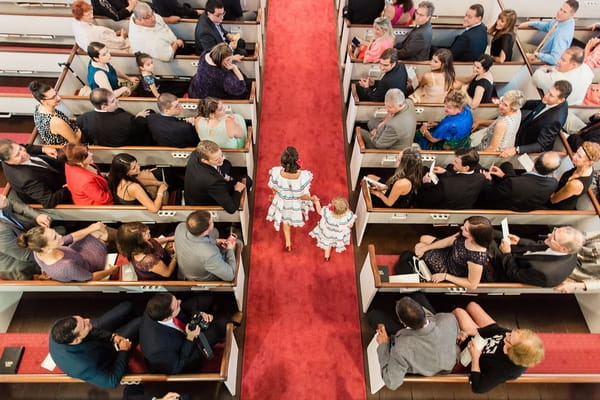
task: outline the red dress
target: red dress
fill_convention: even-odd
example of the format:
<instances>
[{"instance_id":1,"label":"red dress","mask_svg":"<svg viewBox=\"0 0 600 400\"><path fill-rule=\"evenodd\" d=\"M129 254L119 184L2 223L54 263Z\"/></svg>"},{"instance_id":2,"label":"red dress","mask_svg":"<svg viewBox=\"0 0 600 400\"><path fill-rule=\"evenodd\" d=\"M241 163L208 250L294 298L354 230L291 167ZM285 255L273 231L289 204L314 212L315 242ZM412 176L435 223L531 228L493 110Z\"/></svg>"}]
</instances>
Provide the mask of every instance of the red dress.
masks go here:
<instances>
[{"instance_id":1,"label":"red dress","mask_svg":"<svg viewBox=\"0 0 600 400\"><path fill-rule=\"evenodd\" d=\"M113 205L113 200L106 179L97 173L92 172L82 167L69 165L65 165L65 173L67 186L72 195L73 203L77 205ZM98 167L92 163L92 167L99 171Z\"/></svg>"}]
</instances>

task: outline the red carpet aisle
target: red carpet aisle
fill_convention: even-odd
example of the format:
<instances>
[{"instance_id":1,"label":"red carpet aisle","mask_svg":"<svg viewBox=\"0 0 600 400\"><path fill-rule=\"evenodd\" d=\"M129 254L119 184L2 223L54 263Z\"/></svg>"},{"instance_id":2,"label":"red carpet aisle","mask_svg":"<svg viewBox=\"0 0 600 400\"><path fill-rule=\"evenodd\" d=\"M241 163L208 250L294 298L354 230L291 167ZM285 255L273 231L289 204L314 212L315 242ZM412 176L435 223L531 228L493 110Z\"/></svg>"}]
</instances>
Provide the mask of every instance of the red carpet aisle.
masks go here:
<instances>
[{"instance_id":1,"label":"red carpet aisle","mask_svg":"<svg viewBox=\"0 0 600 400\"><path fill-rule=\"evenodd\" d=\"M365 398L365 392L354 262L352 248L341 254L334 253L329 263L323 262L323 253L307 233L318 223L318 215L314 212L305 227L292 231L293 253L284 253L283 234L275 232L273 225L265 220L268 206L268 169L279 164L280 154L287 145L296 146L306 169L314 173L312 192L320 197L324 206L336 195L347 196L347 191L338 68L336 58L335 21L332 0L316 0L310 3L296 1L268 0L268 27L257 174L255 182L256 196L247 307L247 320L241 396L242 400L291 399L345 400Z\"/></svg>"}]
</instances>

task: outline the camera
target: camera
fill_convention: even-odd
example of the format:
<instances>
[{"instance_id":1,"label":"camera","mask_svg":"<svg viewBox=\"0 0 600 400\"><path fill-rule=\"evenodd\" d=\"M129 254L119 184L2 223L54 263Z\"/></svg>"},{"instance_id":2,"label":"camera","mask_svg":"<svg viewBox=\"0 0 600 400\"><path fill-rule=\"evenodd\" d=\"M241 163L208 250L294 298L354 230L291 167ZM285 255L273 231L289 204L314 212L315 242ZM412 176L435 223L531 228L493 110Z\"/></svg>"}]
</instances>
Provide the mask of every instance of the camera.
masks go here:
<instances>
[{"instance_id":1,"label":"camera","mask_svg":"<svg viewBox=\"0 0 600 400\"><path fill-rule=\"evenodd\" d=\"M195 313L190 320L189 324L188 324L191 331L195 330L197 326L201 326L200 327L202 331L206 330L209 326L209 322L205 321L202 317L201 313Z\"/></svg>"}]
</instances>

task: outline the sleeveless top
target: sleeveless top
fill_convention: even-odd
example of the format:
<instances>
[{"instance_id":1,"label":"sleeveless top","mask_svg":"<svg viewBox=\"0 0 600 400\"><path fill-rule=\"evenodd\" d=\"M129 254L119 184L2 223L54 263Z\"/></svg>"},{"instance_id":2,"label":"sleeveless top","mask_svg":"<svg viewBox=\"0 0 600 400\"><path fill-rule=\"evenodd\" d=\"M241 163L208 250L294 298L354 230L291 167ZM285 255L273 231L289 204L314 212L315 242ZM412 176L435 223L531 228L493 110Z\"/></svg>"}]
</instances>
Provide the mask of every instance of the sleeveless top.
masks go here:
<instances>
[{"instance_id":1,"label":"sleeveless top","mask_svg":"<svg viewBox=\"0 0 600 400\"><path fill-rule=\"evenodd\" d=\"M113 195L114 204L127 205L140 205L141 203L136 199L130 200L126 200L122 198L116 193L115 193L114 197ZM126 193L128 188L131 183L131 181L125 188L124 193Z\"/></svg>"},{"instance_id":2,"label":"sleeveless top","mask_svg":"<svg viewBox=\"0 0 600 400\"><path fill-rule=\"evenodd\" d=\"M480 103L490 103L493 95L494 88L492 83L488 79L482 78L478 80L474 78L469 84L467 91L468 95L472 98L474 97L475 91L478 86L481 86L484 90L484 92Z\"/></svg>"},{"instance_id":3,"label":"sleeveless top","mask_svg":"<svg viewBox=\"0 0 600 400\"><path fill-rule=\"evenodd\" d=\"M69 120L67 116L60 111L56 109L53 115L39 112L39 105L36 105L33 116L35 125L38 131L42 141L42 144L55 145L60 145L65 144L69 141L62 136L51 132L50 123L53 117L57 117L67 123L74 132L79 129L76 123Z\"/></svg>"},{"instance_id":4,"label":"sleeveless top","mask_svg":"<svg viewBox=\"0 0 600 400\"><path fill-rule=\"evenodd\" d=\"M399 196L397 200L395 201L393 205L388 207L380 198L375 196L371 196L373 207L382 208L411 208L413 205L415 194L411 186L411 191L404 195ZM387 192L386 191L386 196L389 196L392 188L389 188Z\"/></svg>"},{"instance_id":5,"label":"sleeveless top","mask_svg":"<svg viewBox=\"0 0 600 400\"><path fill-rule=\"evenodd\" d=\"M153 250L150 254L145 254L141 260L137 261L134 259L130 260L134 268L139 280L166 280L171 278L169 277L164 277L150 270L154 265L160 261L164 262L167 266L171 261L171 256L160 244L155 238L150 238L149 243ZM171 276L175 277L176 275L175 270Z\"/></svg>"},{"instance_id":6,"label":"sleeveless top","mask_svg":"<svg viewBox=\"0 0 600 400\"><path fill-rule=\"evenodd\" d=\"M582 193L579 195L572 196L554 204L550 204L550 207L554 209L571 210L575 210L577 202L579 197L585 193L591 184L593 179L592 175L589 176L573 178L578 180L582 183L584 187ZM558 188L555 190L557 191L563 188L567 183L570 177L572 176L576 169L573 168L562 175L559 181Z\"/></svg>"},{"instance_id":7,"label":"sleeveless top","mask_svg":"<svg viewBox=\"0 0 600 400\"><path fill-rule=\"evenodd\" d=\"M106 74L109 82L113 91L119 88L118 79L116 71L111 64L107 64L108 71L104 70L105 69L94 67L91 60L88 65L88 73L87 77L89 85L92 90L100 87L95 81L94 77L96 72L100 71Z\"/></svg>"},{"instance_id":8,"label":"sleeveless top","mask_svg":"<svg viewBox=\"0 0 600 400\"><path fill-rule=\"evenodd\" d=\"M514 37L512 33L507 33L502 35L498 39L493 39L491 43L490 52L491 56L497 57L500 56L501 51L504 50L505 56L505 62L512 61L512 54L514 42Z\"/></svg>"},{"instance_id":9,"label":"sleeveless top","mask_svg":"<svg viewBox=\"0 0 600 400\"><path fill-rule=\"evenodd\" d=\"M238 114L232 114L237 122L242 128L244 134L241 138L229 137L226 126L226 118L222 118L217 125L212 128L209 127L209 120L206 118L198 118L195 125L197 133L201 141L202 140L210 140L218 144L220 148L243 148L245 145L247 132L246 123L243 117Z\"/></svg>"},{"instance_id":10,"label":"sleeveless top","mask_svg":"<svg viewBox=\"0 0 600 400\"><path fill-rule=\"evenodd\" d=\"M493 136L495 125L500 121L504 121L506 125L506 129L497 149L493 149L493 151L500 151L505 148L514 146L516 136L521 120L521 111L519 110L512 115L500 116L489 126L485 130L485 135L482 139L479 145L474 148L477 150L483 150L487 148Z\"/></svg>"},{"instance_id":11,"label":"sleeveless top","mask_svg":"<svg viewBox=\"0 0 600 400\"><path fill-rule=\"evenodd\" d=\"M447 92L444 81L441 82L441 84L436 82L437 73L432 73L432 85L423 87L424 92L424 96L421 100L421 103L443 103Z\"/></svg>"},{"instance_id":12,"label":"sleeveless top","mask_svg":"<svg viewBox=\"0 0 600 400\"><path fill-rule=\"evenodd\" d=\"M394 15L391 21L391 25L396 25L407 26L411 24L413 18L414 18L415 9L416 8L412 7L408 10L408 12L411 18L409 20L402 24L398 24L398 21L404 12L403 5L399 4L396 4L391 6L395 7L394 8Z\"/></svg>"}]
</instances>

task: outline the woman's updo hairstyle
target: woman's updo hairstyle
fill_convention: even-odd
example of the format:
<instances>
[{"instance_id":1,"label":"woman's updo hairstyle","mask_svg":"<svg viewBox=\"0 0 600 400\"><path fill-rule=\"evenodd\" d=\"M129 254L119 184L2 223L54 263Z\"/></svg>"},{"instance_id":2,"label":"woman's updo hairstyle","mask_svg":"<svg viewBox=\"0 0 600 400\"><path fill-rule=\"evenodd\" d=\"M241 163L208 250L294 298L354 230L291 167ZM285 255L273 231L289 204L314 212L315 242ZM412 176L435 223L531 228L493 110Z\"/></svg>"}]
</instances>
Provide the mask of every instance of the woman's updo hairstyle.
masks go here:
<instances>
[{"instance_id":1,"label":"woman's updo hairstyle","mask_svg":"<svg viewBox=\"0 0 600 400\"><path fill-rule=\"evenodd\" d=\"M64 145L62 154L60 158L66 162L69 165L73 166L81 164L88 156L89 153L88 146L86 145L75 143L68 143Z\"/></svg>"},{"instance_id":2,"label":"woman's updo hairstyle","mask_svg":"<svg viewBox=\"0 0 600 400\"><path fill-rule=\"evenodd\" d=\"M208 54L217 67L222 68L222 64L225 59L233 55L232 51L228 44L224 42L222 42L213 47Z\"/></svg>"},{"instance_id":3,"label":"woman's updo hairstyle","mask_svg":"<svg viewBox=\"0 0 600 400\"><path fill-rule=\"evenodd\" d=\"M290 146L286 148L281 157L281 164L285 172L290 173L296 173L300 168L297 162L299 158L298 153L294 146Z\"/></svg>"},{"instance_id":4,"label":"woman's updo hairstyle","mask_svg":"<svg viewBox=\"0 0 600 400\"><path fill-rule=\"evenodd\" d=\"M88 46L87 51L90 58L95 59L99 57L100 53L101 50L106 47L105 44L98 42L91 42Z\"/></svg>"},{"instance_id":5,"label":"woman's updo hairstyle","mask_svg":"<svg viewBox=\"0 0 600 400\"><path fill-rule=\"evenodd\" d=\"M17 239L17 243L18 247L31 250L31 251L38 252L42 250L47 244L47 239L43 236L45 232L46 227L37 226L18 236Z\"/></svg>"},{"instance_id":6,"label":"woman's updo hairstyle","mask_svg":"<svg viewBox=\"0 0 600 400\"><path fill-rule=\"evenodd\" d=\"M207 97L203 99L199 99L198 104L198 115L205 118L209 118L211 114L216 112L219 104L219 100L211 97Z\"/></svg>"},{"instance_id":7,"label":"woman's updo hairstyle","mask_svg":"<svg viewBox=\"0 0 600 400\"><path fill-rule=\"evenodd\" d=\"M33 81L29 83L28 87L33 96L36 100L42 102L40 101L45 100L45 93L52 89L53 88L49 85L43 82L35 81Z\"/></svg>"}]
</instances>

